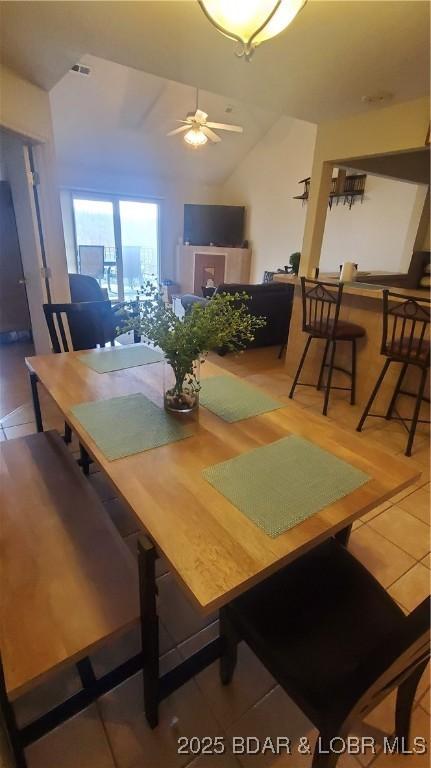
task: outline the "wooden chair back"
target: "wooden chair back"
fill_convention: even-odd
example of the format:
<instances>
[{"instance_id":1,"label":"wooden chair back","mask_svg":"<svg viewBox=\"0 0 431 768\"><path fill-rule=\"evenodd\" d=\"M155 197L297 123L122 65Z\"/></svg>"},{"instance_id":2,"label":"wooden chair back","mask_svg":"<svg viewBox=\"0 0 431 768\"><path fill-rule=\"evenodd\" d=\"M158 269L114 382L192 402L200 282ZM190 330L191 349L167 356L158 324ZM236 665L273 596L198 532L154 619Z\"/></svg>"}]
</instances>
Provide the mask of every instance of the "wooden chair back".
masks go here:
<instances>
[{"instance_id":1,"label":"wooden chair back","mask_svg":"<svg viewBox=\"0 0 431 768\"><path fill-rule=\"evenodd\" d=\"M109 301L96 301L92 302L84 302L57 304L44 304L43 307L54 353L93 348L98 346L105 347L107 334L111 336L110 340L113 345L112 309Z\"/></svg>"},{"instance_id":2,"label":"wooden chair back","mask_svg":"<svg viewBox=\"0 0 431 768\"><path fill-rule=\"evenodd\" d=\"M343 284L334 285L334 283L324 282L312 279L301 277L302 300L303 314L303 331L325 338L333 338L336 333L343 291Z\"/></svg>"},{"instance_id":3,"label":"wooden chair back","mask_svg":"<svg viewBox=\"0 0 431 768\"><path fill-rule=\"evenodd\" d=\"M383 293L383 329L381 349L381 354L403 363L412 363L423 367L430 367L430 338L431 304L429 297L419 298L405 296L386 289Z\"/></svg>"},{"instance_id":4,"label":"wooden chair back","mask_svg":"<svg viewBox=\"0 0 431 768\"><path fill-rule=\"evenodd\" d=\"M392 636L382 648L373 650L372 656L362 660L355 676L359 687L363 692L358 697L354 710L350 715L349 720L363 719L394 689L399 687L417 670L419 674L423 671L430 658L430 597L426 597L405 619L401 633Z\"/></svg>"}]
</instances>

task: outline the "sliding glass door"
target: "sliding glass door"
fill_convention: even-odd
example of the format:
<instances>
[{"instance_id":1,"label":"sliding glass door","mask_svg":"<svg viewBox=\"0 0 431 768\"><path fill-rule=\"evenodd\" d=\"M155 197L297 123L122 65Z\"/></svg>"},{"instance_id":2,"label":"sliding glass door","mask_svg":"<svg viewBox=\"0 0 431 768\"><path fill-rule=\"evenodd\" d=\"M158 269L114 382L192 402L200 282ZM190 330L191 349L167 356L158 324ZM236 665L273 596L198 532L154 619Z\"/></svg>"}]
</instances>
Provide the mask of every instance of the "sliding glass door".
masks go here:
<instances>
[{"instance_id":1,"label":"sliding glass door","mask_svg":"<svg viewBox=\"0 0 431 768\"><path fill-rule=\"evenodd\" d=\"M77 265L78 272L94 277L107 292L110 299L126 300L134 297L139 286L147 280L159 282L159 206L158 202L122 198L115 196L91 196L74 193L73 200Z\"/></svg>"}]
</instances>

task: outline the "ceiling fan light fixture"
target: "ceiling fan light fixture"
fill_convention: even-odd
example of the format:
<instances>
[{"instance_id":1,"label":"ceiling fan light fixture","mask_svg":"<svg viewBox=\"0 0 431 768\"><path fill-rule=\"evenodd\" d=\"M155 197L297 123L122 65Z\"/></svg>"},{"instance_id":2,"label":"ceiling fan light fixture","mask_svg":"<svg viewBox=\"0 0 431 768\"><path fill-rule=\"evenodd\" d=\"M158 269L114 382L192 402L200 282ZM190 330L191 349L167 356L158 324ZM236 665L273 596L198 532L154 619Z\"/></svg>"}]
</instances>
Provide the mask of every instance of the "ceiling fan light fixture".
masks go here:
<instances>
[{"instance_id":1,"label":"ceiling fan light fixture","mask_svg":"<svg viewBox=\"0 0 431 768\"><path fill-rule=\"evenodd\" d=\"M249 61L257 45L279 34L288 26L308 0L199 0L199 4L207 17L211 22L222 34L240 43L241 47L240 51L237 55Z\"/></svg>"},{"instance_id":2,"label":"ceiling fan light fixture","mask_svg":"<svg viewBox=\"0 0 431 768\"><path fill-rule=\"evenodd\" d=\"M187 132L184 136L184 140L190 145L195 148L197 148L206 144L208 140L207 136L197 127L194 127L187 131Z\"/></svg>"}]
</instances>

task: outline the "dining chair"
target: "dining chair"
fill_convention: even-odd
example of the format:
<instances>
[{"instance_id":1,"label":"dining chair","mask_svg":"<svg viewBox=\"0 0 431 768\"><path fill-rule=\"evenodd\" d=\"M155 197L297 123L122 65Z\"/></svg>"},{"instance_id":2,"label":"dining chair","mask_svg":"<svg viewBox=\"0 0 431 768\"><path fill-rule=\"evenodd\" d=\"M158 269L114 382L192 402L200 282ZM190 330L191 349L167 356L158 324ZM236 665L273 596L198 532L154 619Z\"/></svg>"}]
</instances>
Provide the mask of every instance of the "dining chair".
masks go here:
<instances>
[{"instance_id":1,"label":"dining chair","mask_svg":"<svg viewBox=\"0 0 431 768\"><path fill-rule=\"evenodd\" d=\"M308 336L303 353L298 366L288 398L293 398L296 386L315 386L319 390L324 389L325 393L323 409L323 415L327 415L330 393L331 389L350 391L350 403L355 405L356 377L356 340L365 336L365 330L362 326L339 319L343 290L343 283L324 282L301 277L302 305L302 312L303 316L302 329ZM299 379L312 339L325 340L325 346L317 383L302 383ZM335 365L335 358L336 350L338 342L351 342L351 371ZM332 378L334 369L350 376L351 387L332 386ZM325 368L329 368L326 384L323 383ZM327 362L329 352L329 363Z\"/></svg>"},{"instance_id":2,"label":"dining chair","mask_svg":"<svg viewBox=\"0 0 431 768\"><path fill-rule=\"evenodd\" d=\"M107 328L109 332L111 346L114 346L114 329L112 323L112 309L109 301L88 301L57 304L44 304L43 307L53 349L57 353L95 348L98 346L105 347Z\"/></svg>"},{"instance_id":3,"label":"dining chair","mask_svg":"<svg viewBox=\"0 0 431 768\"><path fill-rule=\"evenodd\" d=\"M431 301L428 295L421 298L411 297L384 289L383 294L383 326L381 346L381 354L386 357L385 362L358 424L357 431L361 431L367 417L370 416L401 421L408 431L408 438L405 455L410 457L418 421L430 422L419 419L421 403L426 400L425 389L430 363L430 341ZM389 368L392 363L400 364L401 368L389 406L385 414L371 414L370 410ZM412 418L402 417L396 413L397 399L402 394L416 399ZM417 392L401 389L408 370L410 366L420 370L420 379ZM411 422L410 430L404 422Z\"/></svg>"},{"instance_id":4,"label":"dining chair","mask_svg":"<svg viewBox=\"0 0 431 768\"><path fill-rule=\"evenodd\" d=\"M220 610L220 631L222 647L220 670L222 684L230 684L234 673L238 641L244 640L293 701L313 723L319 732L311 768L335 768L339 755L329 749L331 739L346 738L356 724L364 719L393 689L397 689L396 708L396 736L407 746L413 704L417 687L430 657L430 602L428 597L408 617L379 583L341 543L332 538L233 601Z\"/></svg>"},{"instance_id":5,"label":"dining chair","mask_svg":"<svg viewBox=\"0 0 431 768\"><path fill-rule=\"evenodd\" d=\"M114 347L114 330L112 309L109 301L91 301L56 304L44 304L43 308L54 353L82 350L105 346L107 335L110 335L110 344ZM84 448L80 445L81 457L81 465L85 473L88 474L89 468L89 458ZM64 441L69 444L72 439L72 431L70 425L65 421Z\"/></svg>"}]
</instances>

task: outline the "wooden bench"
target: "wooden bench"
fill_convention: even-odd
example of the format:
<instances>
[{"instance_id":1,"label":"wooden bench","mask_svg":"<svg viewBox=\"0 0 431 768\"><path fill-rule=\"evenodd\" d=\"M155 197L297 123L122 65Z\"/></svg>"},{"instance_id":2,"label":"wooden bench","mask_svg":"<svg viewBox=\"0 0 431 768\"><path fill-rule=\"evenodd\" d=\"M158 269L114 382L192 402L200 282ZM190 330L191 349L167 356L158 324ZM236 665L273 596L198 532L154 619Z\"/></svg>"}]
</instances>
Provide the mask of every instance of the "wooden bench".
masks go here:
<instances>
[{"instance_id":1,"label":"wooden bench","mask_svg":"<svg viewBox=\"0 0 431 768\"><path fill-rule=\"evenodd\" d=\"M142 666L142 659L136 657L102 678L96 679L88 658L90 652L139 621L138 567L91 486L82 474L59 435L52 431L4 442L0 447L0 553L0 610L1 626L0 703L17 766L25 766L24 747L78 711ZM77 664L84 688L62 705L19 731L16 725L11 701L71 662Z\"/></svg>"}]
</instances>

